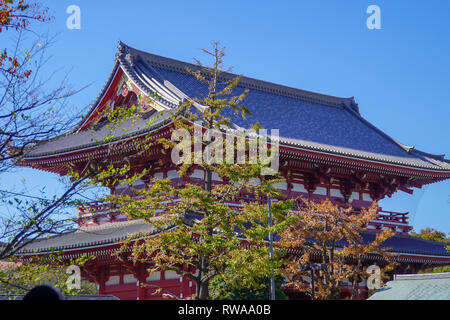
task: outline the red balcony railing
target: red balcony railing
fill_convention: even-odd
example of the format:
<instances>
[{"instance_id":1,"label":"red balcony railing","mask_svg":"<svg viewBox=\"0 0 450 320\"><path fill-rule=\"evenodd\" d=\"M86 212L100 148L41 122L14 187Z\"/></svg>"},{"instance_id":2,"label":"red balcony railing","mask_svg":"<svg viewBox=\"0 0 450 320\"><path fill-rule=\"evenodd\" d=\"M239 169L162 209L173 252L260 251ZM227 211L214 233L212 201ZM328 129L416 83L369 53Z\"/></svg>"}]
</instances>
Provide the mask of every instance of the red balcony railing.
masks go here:
<instances>
[{"instance_id":1,"label":"red balcony railing","mask_svg":"<svg viewBox=\"0 0 450 320\"><path fill-rule=\"evenodd\" d=\"M108 203L98 202L92 202L80 207L79 210L77 222L81 225L92 224L96 224L100 222L113 221L120 214L118 210L117 206ZM383 210L380 208L377 218L369 223L368 230L377 231L381 231L387 228L394 230L398 234L407 234L413 229L408 223L408 212L404 213ZM244 197L239 200L250 201L254 201L254 198L250 197Z\"/></svg>"},{"instance_id":2,"label":"red balcony railing","mask_svg":"<svg viewBox=\"0 0 450 320\"><path fill-rule=\"evenodd\" d=\"M98 224L104 222L110 222L115 220L116 216L120 214L116 206L110 203L96 201L92 202L86 204L79 207L78 217L76 221L80 226L92 224Z\"/></svg>"},{"instance_id":3,"label":"red balcony railing","mask_svg":"<svg viewBox=\"0 0 450 320\"><path fill-rule=\"evenodd\" d=\"M404 213L401 213L389 211L385 211L380 208L377 218L369 223L368 229L371 230L380 231L384 229L389 228L396 232L398 234L408 234L412 230L412 226L408 225L408 212Z\"/></svg>"}]
</instances>

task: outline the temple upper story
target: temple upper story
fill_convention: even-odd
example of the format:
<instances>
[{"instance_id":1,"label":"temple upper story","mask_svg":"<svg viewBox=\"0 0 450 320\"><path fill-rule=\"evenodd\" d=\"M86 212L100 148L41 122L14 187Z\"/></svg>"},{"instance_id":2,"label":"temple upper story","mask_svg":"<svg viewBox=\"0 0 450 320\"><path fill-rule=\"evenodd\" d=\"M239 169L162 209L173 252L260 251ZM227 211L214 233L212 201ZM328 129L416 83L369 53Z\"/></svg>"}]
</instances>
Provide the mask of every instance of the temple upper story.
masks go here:
<instances>
[{"instance_id":1,"label":"temple upper story","mask_svg":"<svg viewBox=\"0 0 450 320\"><path fill-rule=\"evenodd\" d=\"M266 129L279 129L280 171L287 181L276 186L291 198L330 199L335 203L350 204L357 208L369 206L373 201L392 195L399 190L410 193L426 184L450 178L450 162L441 155L433 155L400 143L362 117L358 105L353 98L342 98L306 91L243 76L232 94L237 95L248 89L249 93L243 102L250 110L251 114L244 120L239 116L229 113L234 128L249 128L251 124L258 122ZM64 175L68 172L69 164L73 169L82 168L87 162L107 156L113 161L120 162L121 157L136 152L136 139L149 135L153 136L154 145L133 163L137 171L151 163L151 169L147 175L130 186L119 184L110 187L112 193L129 192L130 187L140 188L148 184L152 178L168 178L177 183L204 183L204 172L199 168L192 167L187 177L178 177L177 170L159 144L156 139L170 136L171 115L187 99L204 97L208 92L207 85L196 79L188 70L194 71L199 70L197 65L159 56L138 50L119 42L113 69L103 89L91 108L77 125L65 134L40 142L26 150L23 165ZM126 120L111 128L106 120L106 110L115 106L126 106L136 103L139 97L145 97L145 106L141 111L143 116L137 120ZM411 228L407 223L407 215L398 213L380 213L380 219L372 225L376 228L384 228L388 223L395 227L396 232L406 234ZM107 215L100 214L104 205L93 204L89 212L95 214L92 223L117 220L122 216L109 207ZM222 72L219 79L223 83L238 75ZM222 179L214 174L214 183L223 183ZM201 112L204 107L195 102L193 106ZM81 209L80 216L85 217L87 213Z\"/></svg>"},{"instance_id":2,"label":"temple upper story","mask_svg":"<svg viewBox=\"0 0 450 320\"><path fill-rule=\"evenodd\" d=\"M336 163L351 163L356 167L402 173L412 180L419 180L418 184L430 183L450 178L450 162L441 155L433 155L400 143L362 117L358 105L353 98L342 98L310 92L250 78L243 77L233 95L239 94L246 89L251 90L243 103L251 110L251 114L246 120L229 113L235 128L249 128L250 124L258 122L266 129L279 129L281 146L293 153L307 154L318 159L332 160ZM70 131L60 136L39 143L27 151L24 159L26 165L32 165L45 170L53 171L50 164L60 163L72 159L75 154L81 152L88 153L102 146L102 138L112 134L104 123L105 109L112 105L134 102L141 95L150 97L146 117L156 117L152 126L145 126L146 118L124 132L120 126L113 132L114 136L111 142L120 142L144 134L164 125L168 119L165 111L174 110L186 99L204 96L207 92L207 86L193 77L186 69L197 70L196 65L159 56L134 49L120 42L113 70L105 86L96 101L80 123ZM221 73L223 80L231 79L237 75L227 73ZM151 98L156 94L158 99Z\"/></svg>"}]
</instances>

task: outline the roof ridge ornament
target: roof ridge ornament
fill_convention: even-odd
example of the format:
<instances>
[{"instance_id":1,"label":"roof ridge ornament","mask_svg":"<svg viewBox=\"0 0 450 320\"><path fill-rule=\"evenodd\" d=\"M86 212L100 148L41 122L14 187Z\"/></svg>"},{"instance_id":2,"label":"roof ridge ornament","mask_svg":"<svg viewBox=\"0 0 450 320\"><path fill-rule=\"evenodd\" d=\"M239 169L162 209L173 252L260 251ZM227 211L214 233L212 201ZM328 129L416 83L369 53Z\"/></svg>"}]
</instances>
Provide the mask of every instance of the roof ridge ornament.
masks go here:
<instances>
[{"instance_id":1,"label":"roof ridge ornament","mask_svg":"<svg viewBox=\"0 0 450 320\"><path fill-rule=\"evenodd\" d=\"M395 139L392 138L392 140L406 151L406 152L411 153L411 151L415 150L415 146L408 146L400 142Z\"/></svg>"},{"instance_id":2,"label":"roof ridge ornament","mask_svg":"<svg viewBox=\"0 0 450 320\"><path fill-rule=\"evenodd\" d=\"M125 43L120 40L118 40L118 44L117 49L118 50L115 56L117 58L115 59L120 59L120 57L127 56L125 55L129 54L129 48Z\"/></svg>"},{"instance_id":3,"label":"roof ridge ornament","mask_svg":"<svg viewBox=\"0 0 450 320\"><path fill-rule=\"evenodd\" d=\"M445 159L446 154L433 154L422 151L414 148L412 151L414 151L414 152L425 156L428 157L439 160L443 161L447 161L449 160Z\"/></svg>"},{"instance_id":4,"label":"roof ridge ornament","mask_svg":"<svg viewBox=\"0 0 450 320\"><path fill-rule=\"evenodd\" d=\"M433 154L422 151L415 148L415 146L409 146L405 145L394 139L393 139L396 143L404 149L410 154L414 152L428 157L443 161L445 161L445 154Z\"/></svg>"},{"instance_id":5,"label":"roof ridge ornament","mask_svg":"<svg viewBox=\"0 0 450 320\"><path fill-rule=\"evenodd\" d=\"M118 40L118 47L117 47L119 51L123 51L127 46L120 40Z\"/></svg>"}]
</instances>

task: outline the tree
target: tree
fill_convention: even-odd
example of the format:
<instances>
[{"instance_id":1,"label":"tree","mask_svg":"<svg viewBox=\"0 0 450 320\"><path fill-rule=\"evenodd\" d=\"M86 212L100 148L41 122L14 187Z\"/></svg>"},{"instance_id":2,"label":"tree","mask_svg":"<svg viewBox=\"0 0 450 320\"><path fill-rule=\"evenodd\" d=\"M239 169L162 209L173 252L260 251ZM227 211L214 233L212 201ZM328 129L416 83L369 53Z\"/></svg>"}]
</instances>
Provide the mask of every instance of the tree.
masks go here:
<instances>
[{"instance_id":1,"label":"tree","mask_svg":"<svg viewBox=\"0 0 450 320\"><path fill-rule=\"evenodd\" d=\"M76 118L65 108L67 98L76 92L69 90L65 79L51 89L49 81L55 81L55 73L50 73L44 68L48 62L47 51L54 40L45 35L41 35L32 30L33 23L46 23L52 20L47 9L38 4L23 0L0 0L0 34L3 38L0 59L0 175L13 172L15 165L21 163L21 158L26 149L39 141L56 136L73 123ZM67 214L57 219L52 218L56 212L62 212L70 206L68 202L72 195L77 193L81 182L76 180L57 196L47 196L44 191L36 195L30 195L25 188L21 190L7 189L0 190L1 200L6 210L0 216L0 240L7 243L0 248L0 259L7 259L27 244L42 236L58 232L67 226ZM4 39L8 34L13 40Z\"/></svg>"},{"instance_id":2,"label":"tree","mask_svg":"<svg viewBox=\"0 0 450 320\"><path fill-rule=\"evenodd\" d=\"M424 228L426 229L421 229L420 232L416 233L417 232L411 232L411 235L420 238L433 241L441 242L449 244L450 242L450 235L448 238L446 234L446 233L436 230L432 228ZM441 267L429 268L419 271L419 273L433 273L450 272L450 266L439 266ZM446 251L450 252L450 245L446 246Z\"/></svg>"},{"instance_id":3,"label":"tree","mask_svg":"<svg viewBox=\"0 0 450 320\"><path fill-rule=\"evenodd\" d=\"M421 229L419 233L413 232L411 232L411 235L417 237L428 240L447 243L447 244L450 243L450 236L448 237L447 237L446 233L438 231L432 228L424 228L426 229ZM450 252L450 245L446 246L446 251Z\"/></svg>"},{"instance_id":4,"label":"tree","mask_svg":"<svg viewBox=\"0 0 450 320\"><path fill-rule=\"evenodd\" d=\"M39 4L24 0L16 1L0 0L0 36L12 35L12 41L2 41L2 54L0 58L0 175L4 176L11 173L24 162L23 157L27 150L43 140L55 138L79 121L79 115L72 112L67 106L68 99L80 90L70 90L66 76L57 84L56 72L50 73L47 67L49 61L47 52L54 40L46 35L41 35L34 31L34 23L46 23L52 20L47 8L42 8ZM98 198L96 194L100 181L106 185L129 170L129 166L116 171L112 169L113 165L110 160L110 148L103 159L91 159L81 164L67 166L67 176L61 179L61 187L59 192L50 196L43 185L38 192L30 193L25 183L23 187L0 189L0 201L3 206L0 215L0 261L9 259L36 240L63 233L74 228L73 211L87 200ZM116 106L106 115L111 133L126 118L141 116L135 106ZM0 282L11 283L23 281L15 278L24 270L23 264L18 270L0 273ZM29 270L34 274L41 271L41 266L30 266ZM50 273L58 273L60 269L53 268L45 271L50 278ZM110 136L96 142L100 144L109 141Z\"/></svg>"},{"instance_id":5,"label":"tree","mask_svg":"<svg viewBox=\"0 0 450 320\"><path fill-rule=\"evenodd\" d=\"M423 270L421 270L418 272L419 274L424 273L441 273L450 272L450 265L448 265L444 266L436 267L432 268L428 268Z\"/></svg>"},{"instance_id":6,"label":"tree","mask_svg":"<svg viewBox=\"0 0 450 320\"><path fill-rule=\"evenodd\" d=\"M0 0L0 33L12 29L18 31L23 30L27 30L29 26L32 22L44 22L49 21L53 18L48 13L48 9L42 8L39 4L26 2L23 0ZM6 73L19 78L28 78L31 74L32 71L21 68L23 64L22 60L27 61L29 54L26 54L21 60L16 50L13 50L14 53L10 55L8 52L8 48L4 48L2 53L0 56L0 70L3 74Z\"/></svg>"},{"instance_id":7,"label":"tree","mask_svg":"<svg viewBox=\"0 0 450 320\"><path fill-rule=\"evenodd\" d=\"M225 273L218 276L213 279L210 284L210 290L212 299L219 300L267 300L270 295L270 291L269 278L262 278L256 281L253 286L247 286L242 284L242 282L236 281L236 276L229 271L226 271ZM284 280L282 276L278 275L275 280L275 294L276 300L288 300L288 296L284 292L283 286Z\"/></svg>"},{"instance_id":8,"label":"tree","mask_svg":"<svg viewBox=\"0 0 450 320\"><path fill-rule=\"evenodd\" d=\"M56 73L49 73L45 68L49 61L46 54L55 39L44 36L39 36L30 44L28 31L18 31L14 45L18 56L24 50L22 63L16 65L15 72L1 71L0 90L0 174L6 172L11 169L24 153L25 149L39 141L51 138L61 133L73 124L77 115L67 109L67 98L78 92L69 89L65 77L56 87L50 88L50 82L56 79ZM18 76L24 73L28 76ZM44 73L48 74L43 78Z\"/></svg>"},{"instance_id":9,"label":"tree","mask_svg":"<svg viewBox=\"0 0 450 320\"><path fill-rule=\"evenodd\" d=\"M42 77L43 70L48 61L46 54L54 39L30 30L33 22L39 22L44 23L52 20L47 8L42 8L39 4L22 1L0 0L0 35L4 37L9 34L13 37L11 41L4 40L5 47L0 49L2 53L0 59L0 173L10 170L15 160L21 157L26 147L38 141L52 137L66 129L74 119L64 115L71 114L63 109L67 97L71 96L75 92L68 89L64 78L58 86L49 89L49 82L56 75L51 73L47 77Z\"/></svg>"},{"instance_id":10,"label":"tree","mask_svg":"<svg viewBox=\"0 0 450 320\"><path fill-rule=\"evenodd\" d=\"M323 299L338 299L342 282L347 279L352 282L352 299L356 295L358 283L370 276L364 268L372 255L376 254L384 259L383 272L389 271L393 265L387 252L389 248L382 248L381 244L394 234L390 229L377 234L375 240L369 243L364 243L361 233L366 227L368 222L376 218L378 207L375 202L369 209L362 209L357 215L351 207L343 208L332 204L330 200L325 200L321 203L302 199L300 208L292 214L296 217L296 222L288 227L281 235L280 245L284 248L298 250L300 254L292 255L290 260L285 266L285 274L288 279L287 285L307 293L311 294L310 284L306 282L304 277L310 277L311 273L310 268L316 266L314 273L318 296Z\"/></svg>"},{"instance_id":11,"label":"tree","mask_svg":"<svg viewBox=\"0 0 450 320\"><path fill-rule=\"evenodd\" d=\"M45 284L50 285L58 289L65 295L90 294L96 294L97 292L95 285L84 280L80 281L80 289L67 286L71 274L67 272L68 266L72 265L83 266L89 259L85 256L72 261L68 261L58 254L50 254L39 258L33 257L28 261L16 261L12 260L7 263L0 263L0 294L8 296L10 299L14 299L16 295L25 294L35 286Z\"/></svg>"},{"instance_id":12,"label":"tree","mask_svg":"<svg viewBox=\"0 0 450 320\"><path fill-rule=\"evenodd\" d=\"M416 233L417 232L411 232L411 235L417 237L424 239L429 240L440 242L445 242L450 243L450 237L447 237L446 233L442 232L439 231L432 228L424 228L426 229L421 229L420 232Z\"/></svg>"},{"instance_id":13,"label":"tree","mask_svg":"<svg viewBox=\"0 0 450 320\"><path fill-rule=\"evenodd\" d=\"M160 270L171 270L194 281L196 285L195 299L209 299L209 283L227 270L232 270L249 285L257 283L261 278L268 277L271 269L277 269L282 260L269 258L265 240L269 232L276 232L282 229L287 223L286 213L292 205L292 201L279 201L273 205L272 210L275 220L274 226L270 229L267 224L268 208L261 201L269 193L274 197L281 197L281 192L270 186L281 180L261 176L261 170L267 167L267 163L245 164L226 163L225 157L220 157L223 144L222 135L227 128L231 128L230 118L223 115L226 110L240 114L244 117L250 113L242 103L249 91L243 91L239 96L232 96L233 91L238 85L240 77L224 80L222 76L224 50L216 41L212 51L202 50L213 58L213 65L205 68L199 61L197 70L186 70L208 86L208 92L205 97L187 99L172 116L175 126L172 138L179 138L180 144L164 139L159 140L176 157L180 176L185 176L193 164L205 172L205 185L186 184L179 186L173 185L169 179L154 179L148 188L136 190L134 195L108 196L108 200L120 206L120 210L133 219L139 218L153 225L159 232L157 236L147 238L145 234L138 234L131 236L122 248L123 252L132 245L133 249L130 260L153 263L153 268L149 271ZM239 209L230 206L229 202L237 201L243 191L256 199L248 204L241 200ZM199 142L201 146L204 142L212 144L205 146L205 156L191 152ZM213 173L218 174L225 183L213 184ZM226 152L234 161L236 147ZM191 124L201 120L201 126ZM254 179L261 179L259 184L254 183Z\"/></svg>"}]
</instances>

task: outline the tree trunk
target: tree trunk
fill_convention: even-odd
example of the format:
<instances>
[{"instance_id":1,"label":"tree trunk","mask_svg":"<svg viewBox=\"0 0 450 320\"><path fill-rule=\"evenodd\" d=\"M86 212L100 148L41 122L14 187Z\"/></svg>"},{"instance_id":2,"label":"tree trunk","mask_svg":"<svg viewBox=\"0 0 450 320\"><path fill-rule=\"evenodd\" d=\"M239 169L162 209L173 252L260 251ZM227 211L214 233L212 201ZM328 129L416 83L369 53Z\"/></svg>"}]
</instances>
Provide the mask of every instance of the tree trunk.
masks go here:
<instances>
[{"instance_id":1,"label":"tree trunk","mask_svg":"<svg viewBox=\"0 0 450 320\"><path fill-rule=\"evenodd\" d=\"M212 190L212 171L210 169L206 168L206 172L205 187L206 191L210 194Z\"/></svg>"},{"instance_id":2,"label":"tree trunk","mask_svg":"<svg viewBox=\"0 0 450 320\"><path fill-rule=\"evenodd\" d=\"M198 284L197 282L196 295L196 299L199 300L206 300L209 296L209 282L199 282Z\"/></svg>"},{"instance_id":3,"label":"tree trunk","mask_svg":"<svg viewBox=\"0 0 450 320\"><path fill-rule=\"evenodd\" d=\"M352 287L352 293L351 300L355 300L358 289L358 285L359 285L358 279L354 278L353 280Z\"/></svg>"}]
</instances>

